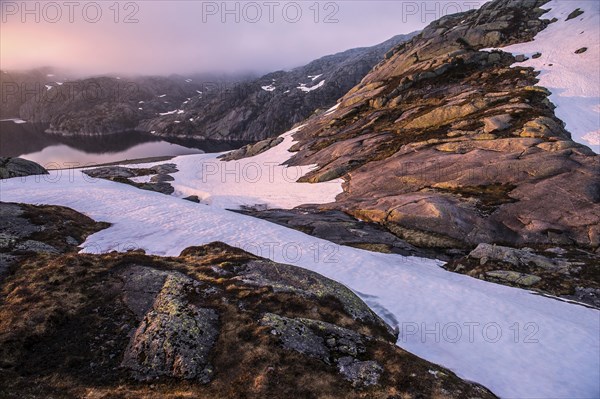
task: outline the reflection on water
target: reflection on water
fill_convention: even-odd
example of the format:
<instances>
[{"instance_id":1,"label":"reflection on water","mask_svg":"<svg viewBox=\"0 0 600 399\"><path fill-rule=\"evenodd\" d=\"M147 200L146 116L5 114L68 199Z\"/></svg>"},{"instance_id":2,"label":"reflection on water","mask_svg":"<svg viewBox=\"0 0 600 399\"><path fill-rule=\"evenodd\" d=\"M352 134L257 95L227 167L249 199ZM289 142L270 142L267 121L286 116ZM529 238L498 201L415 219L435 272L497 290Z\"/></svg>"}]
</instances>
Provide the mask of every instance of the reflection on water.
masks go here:
<instances>
[{"instance_id":1,"label":"reflection on water","mask_svg":"<svg viewBox=\"0 0 600 399\"><path fill-rule=\"evenodd\" d=\"M249 142L227 142L185 139L164 139L144 133L132 132L100 136L66 136L52 135L44 133L44 126L32 124L19 124L9 121L2 121L0 125L0 156L9 157L20 157L34 161L50 169L81 166L85 165L106 163L144 158L185 155L207 152L220 152L239 148Z\"/></svg>"}]
</instances>

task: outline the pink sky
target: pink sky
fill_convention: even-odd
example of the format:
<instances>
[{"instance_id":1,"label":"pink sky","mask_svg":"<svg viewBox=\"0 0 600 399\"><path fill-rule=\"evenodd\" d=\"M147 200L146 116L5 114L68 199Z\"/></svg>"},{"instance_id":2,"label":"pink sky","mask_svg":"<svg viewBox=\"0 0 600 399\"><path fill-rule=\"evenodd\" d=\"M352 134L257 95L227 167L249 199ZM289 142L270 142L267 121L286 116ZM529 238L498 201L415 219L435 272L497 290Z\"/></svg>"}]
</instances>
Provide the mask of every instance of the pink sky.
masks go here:
<instances>
[{"instance_id":1,"label":"pink sky","mask_svg":"<svg viewBox=\"0 0 600 399\"><path fill-rule=\"evenodd\" d=\"M0 66L4 69L24 69L48 65L84 73L158 74L203 72L238 72L242 71L265 72L302 65L321 56L356 47L374 45L396 35L420 29L443 14L478 7L486 1L358 1L316 2L312 1L252 2L220 2L192 1L151 1L123 2L105 1L57 2L13 1L0 0Z\"/></svg>"}]
</instances>

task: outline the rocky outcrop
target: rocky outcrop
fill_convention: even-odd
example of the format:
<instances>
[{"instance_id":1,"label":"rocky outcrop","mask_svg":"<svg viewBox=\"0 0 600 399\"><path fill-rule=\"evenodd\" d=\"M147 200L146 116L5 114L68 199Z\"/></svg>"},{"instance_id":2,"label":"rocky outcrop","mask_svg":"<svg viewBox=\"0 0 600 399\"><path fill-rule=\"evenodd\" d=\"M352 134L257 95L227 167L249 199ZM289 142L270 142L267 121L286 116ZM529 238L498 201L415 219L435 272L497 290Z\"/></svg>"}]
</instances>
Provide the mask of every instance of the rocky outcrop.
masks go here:
<instances>
[{"instance_id":1,"label":"rocky outcrop","mask_svg":"<svg viewBox=\"0 0 600 399\"><path fill-rule=\"evenodd\" d=\"M23 177L33 175L44 175L48 174L48 171L40 165L34 162L20 158L14 158L0 157L0 179L6 179L16 177Z\"/></svg>"},{"instance_id":2,"label":"rocky outcrop","mask_svg":"<svg viewBox=\"0 0 600 399\"><path fill-rule=\"evenodd\" d=\"M545 0L497 0L485 4L480 9L441 18L409 42L399 45L356 86L339 100L337 109L311 119L294 137L298 142L291 149L296 152L289 165L318 165L317 169L303 177L301 181L320 182L342 177L346 180L343 194L325 208L341 210L361 219L382 224L399 237L417 246L439 249L461 248L468 251L482 242L518 247L528 245L578 245L594 252L600 244L597 239L600 220L600 186L598 176L600 158L588 148L572 141L561 121L556 118L546 89L536 86L536 73L530 68L520 68L511 54L481 50L530 40L551 22L543 19Z\"/></svg>"},{"instance_id":3,"label":"rocky outcrop","mask_svg":"<svg viewBox=\"0 0 600 399\"><path fill-rule=\"evenodd\" d=\"M355 358L366 353L365 341L371 339L355 332L338 326L323 322L309 319L292 319L272 314L265 314L261 320L261 324L272 328L271 333L279 338L284 348L320 359L327 363L337 363L339 373L351 382L353 387L367 387L373 385L377 385L384 370L382 366L374 360L360 361Z\"/></svg>"},{"instance_id":4,"label":"rocky outcrop","mask_svg":"<svg viewBox=\"0 0 600 399\"><path fill-rule=\"evenodd\" d=\"M75 252L88 235L108 226L103 223L97 223L87 217L67 208L48 206L38 207L29 205L0 202L0 283L6 274L22 260L32 256Z\"/></svg>"},{"instance_id":5,"label":"rocky outcrop","mask_svg":"<svg viewBox=\"0 0 600 399\"><path fill-rule=\"evenodd\" d=\"M276 137L263 140L257 143L247 145L237 150L232 151L225 154L219 157L221 159L225 161L232 161L255 156L268 150L275 147L283 141L283 138L279 137Z\"/></svg>"},{"instance_id":6,"label":"rocky outcrop","mask_svg":"<svg viewBox=\"0 0 600 399\"><path fill-rule=\"evenodd\" d=\"M175 164L167 163L145 168L133 168L121 166L108 166L85 170L82 172L93 178L100 178L117 182L128 184L144 190L154 191L169 195L174 192L174 187L169 183L175 179L169 175L178 171ZM148 181L144 182L135 181L135 178L143 177L148 176Z\"/></svg>"},{"instance_id":7,"label":"rocky outcrop","mask_svg":"<svg viewBox=\"0 0 600 399\"><path fill-rule=\"evenodd\" d=\"M415 33L407 35L399 35L373 47L353 49L324 57L290 71L280 71L271 73L254 80L232 85L202 89L202 93L194 96L190 101L180 107L181 112L145 120L139 124L138 129L166 137L187 136L216 140L244 140L257 141L276 136L288 130L295 124L303 121L317 110L323 110L330 107L365 76L373 66L383 59L385 53L398 44L413 37Z\"/></svg>"},{"instance_id":8,"label":"rocky outcrop","mask_svg":"<svg viewBox=\"0 0 600 399\"><path fill-rule=\"evenodd\" d=\"M3 398L46 397L75 398L89 393L116 398L176 396L238 398L241 391L247 398L282 397L306 397L383 398L391 395L460 398L494 398L493 394L481 386L462 380L451 372L404 351L396 345L396 333L380 319L349 289L316 273L292 266L274 263L221 243L188 248L178 257L163 258L145 255L142 250L101 255L77 254L76 246L95 224L87 225L85 217L65 208L1 204L0 234L11 235L16 230L23 232L16 241L33 240L57 248L56 252L32 253L22 257L5 274L0 283L0 393ZM60 395L52 384L48 380L60 381ZM13 245L6 254L15 254Z\"/></svg>"},{"instance_id":9,"label":"rocky outcrop","mask_svg":"<svg viewBox=\"0 0 600 399\"><path fill-rule=\"evenodd\" d=\"M377 329L387 334L394 342L397 338L397 333L368 307L359 297L343 285L309 270L282 264L275 265L271 262L251 261L236 269L237 279L242 280L246 285L262 287L270 287L277 292L291 293L307 298L316 298L321 299L334 298L352 318L372 325Z\"/></svg>"},{"instance_id":10,"label":"rocky outcrop","mask_svg":"<svg viewBox=\"0 0 600 399\"><path fill-rule=\"evenodd\" d=\"M578 248L549 247L545 248L524 248L520 249L481 243L466 256L456 258L443 266L448 270L468 275L477 278L507 285L529 289L542 293L575 301L600 308L600 264L598 255Z\"/></svg>"},{"instance_id":11,"label":"rocky outcrop","mask_svg":"<svg viewBox=\"0 0 600 399\"><path fill-rule=\"evenodd\" d=\"M129 284L129 302L133 301L135 305L144 305L143 300L131 294L133 290L153 302L151 309L145 314L141 323L136 330L124 354L121 366L131 370L136 379L149 380L164 376L185 379L194 379L206 384L210 381L213 371L208 359L218 335L218 314L212 309L197 307L189 301L188 296L200 289L200 283L180 273L172 272L162 272L147 268L138 268L134 271L125 271L128 284L132 280L154 283L158 280L164 283L154 298L150 297L137 286Z\"/></svg>"},{"instance_id":12,"label":"rocky outcrop","mask_svg":"<svg viewBox=\"0 0 600 399\"><path fill-rule=\"evenodd\" d=\"M448 255L438 251L430 251L424 248L418 248L401 239L377 223L368 222L357 219L341 211L329 209L321 209L315 206L303 206L292 209L269 209L261 210L245 208L237 212L259 218L327 240L339 245L344 245L378 252L399 254L405 256L416 256L442 259L449 255L456 255L457 249L451 249Z\"/></svg>"}]
</instances>

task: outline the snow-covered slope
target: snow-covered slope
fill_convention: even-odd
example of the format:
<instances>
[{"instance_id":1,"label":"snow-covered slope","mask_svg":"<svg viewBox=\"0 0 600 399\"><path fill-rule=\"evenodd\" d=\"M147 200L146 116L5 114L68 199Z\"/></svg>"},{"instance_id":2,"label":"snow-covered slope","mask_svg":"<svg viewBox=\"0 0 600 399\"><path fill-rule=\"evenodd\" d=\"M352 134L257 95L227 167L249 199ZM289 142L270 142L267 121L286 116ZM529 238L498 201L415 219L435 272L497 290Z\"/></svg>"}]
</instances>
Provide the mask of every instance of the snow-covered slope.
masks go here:
<instances>
[{"instance_id":1,"label":"snow-covered slope","mask_svg":"<svg viewBox=\"0 0 600 399\"><path fill-rule=\"evenodd\" d=\"M232 204L252 204L257 202L290 206L307 198L325 202L340 188L337 182L326 196L317 196L323 186L260 179L243 190L251 189L251 195L240 192L238 198L225 201L222 195L234 195L227 179L214 179L205 185L202 175L207 163L221 162L202 156L185 156L174 159L181 171L175 175L175 185L180 194L205 191L211 205L199 204L109 181L92 179L77 171L41 177L16 178L0 182L1 201L64 205L84 213L96 220L111 222L112 226L89 237L84 245L86 253L143 248L149 253L161 255L176 255L189 246L222 241L276 261L300 266L320 273L352 288L380 315L401 330L400 346L424 358L452 369L460 376L483 384L500 396L514 398L591 398L600 396L600 384L597 377L600 366L600 313L592 309L533 294L527 291L494 284L445 271L433 260L371 252L338 245L268 222L221 209ZM276 162L285 155L292 142L287 136L283 143L259 157L251 158L244 162ZM234 170L236 163L229 163L228 170Z\"/></svg>"},{"instance_id":2,"label":"snow-covered slope","mask_svg":"<svg viewBox=\"0 0 600 399\"><path fill-rule=\"evenodd\" d=\"M575 1L553 0L542 8L551 10L542 17L557 20L536 36L534 41L510 46L501 49L516 55L525 54L530 60L515 65L532 67L541 72L539 86L545 87L551 91L550 99L557 107L555 114L566 123L566 127L572 134L573 140L590 146L596 153L600 153L600 3L596 0L579 0ZM578 8L584 13L568 20L570 14ZM541 53L540 58L531 58L535 53ZM585 48L585 52L575 52Z\"/></svg>"},{"instance_id":3,"label":"snow-covered slope","mask_svg":"<svg viewBox=\"0 0 600 399\"><path fill-rule=\"evenodd\" d=\"M172 183L175 189L175 196L184 197L197 194L202 203L225 209L235 209L243 205L250 206L259 205L271 208L291 208L303 204L316 204L334 202L336 196L342 192L342 178L314 185L295 183L298 178L313 170L315 166L303 166L285 167L280 165L291 156L287 149L293 145L292 135L299 129L296 128L282 135L284 141L279 145L259 155L234 162L223 162L218 159L219 154L203 154L176 158L174 162L179 165L180 171L172 175L176 180Z\"/></svg>"}]
</instances>

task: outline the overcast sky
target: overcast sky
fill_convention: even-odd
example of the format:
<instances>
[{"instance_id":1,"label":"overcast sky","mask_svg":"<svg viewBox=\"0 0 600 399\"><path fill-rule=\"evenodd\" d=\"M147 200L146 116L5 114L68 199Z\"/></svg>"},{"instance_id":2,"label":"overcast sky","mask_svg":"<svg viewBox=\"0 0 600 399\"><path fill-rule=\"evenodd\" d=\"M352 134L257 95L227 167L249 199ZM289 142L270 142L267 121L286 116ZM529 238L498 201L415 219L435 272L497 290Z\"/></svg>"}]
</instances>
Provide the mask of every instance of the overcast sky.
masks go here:
<instances>
[{"instance_id":1,"label":"overcast sky","mask_svg":"<svg viewBox=\"0 0 600 399\"><path fill-rule=\"evenodd\" d=\"M375 45L396 35L420 29L442 15L479 7L486 0L430 1L263 1L250 2L192 1L96 1L29 2L0 0L0 68L5 69L23 69L49 65L84 73L158 74L205 72L252 72L261 73L298 66L322 56L355 47Z\"/></svg>"}]
</instances>

